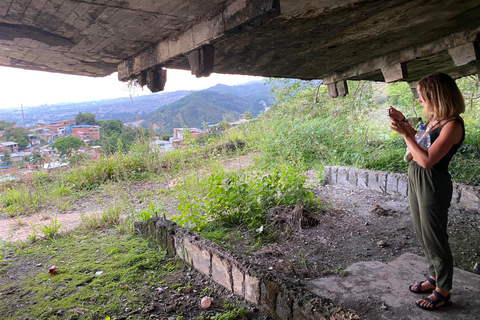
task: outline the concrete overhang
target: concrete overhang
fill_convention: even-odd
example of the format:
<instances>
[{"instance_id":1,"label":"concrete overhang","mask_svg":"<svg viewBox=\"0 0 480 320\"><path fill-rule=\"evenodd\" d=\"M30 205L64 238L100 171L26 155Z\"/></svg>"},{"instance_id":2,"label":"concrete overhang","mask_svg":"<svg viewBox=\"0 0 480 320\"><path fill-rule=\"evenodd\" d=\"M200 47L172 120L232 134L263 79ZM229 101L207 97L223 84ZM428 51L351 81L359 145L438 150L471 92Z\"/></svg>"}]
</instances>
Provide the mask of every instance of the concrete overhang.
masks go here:
<instances>
[{"instance_id":1,"label":"concrete overhang","mask_svg":"<svg viewBox=\"0 0 480 320\"><path fill-rule=\"evenodd\" d=\"M455 78L480 73L479 45L480 35L480 2L476 0L446 0L442 1L412 0L355 1L351 0L84 0L0 0L0 65L5 66L89 76L106 76L118 70L119 80L135 79L155 92L161 90L166 80L165 68L190 70L198 77L207 76L212 72L221 73L305 79L322 79L328 84L331 96L346 94L345 80L405 81L413 83L425 75L437 71L446 72Z\"/></svg>"}]
</instances>

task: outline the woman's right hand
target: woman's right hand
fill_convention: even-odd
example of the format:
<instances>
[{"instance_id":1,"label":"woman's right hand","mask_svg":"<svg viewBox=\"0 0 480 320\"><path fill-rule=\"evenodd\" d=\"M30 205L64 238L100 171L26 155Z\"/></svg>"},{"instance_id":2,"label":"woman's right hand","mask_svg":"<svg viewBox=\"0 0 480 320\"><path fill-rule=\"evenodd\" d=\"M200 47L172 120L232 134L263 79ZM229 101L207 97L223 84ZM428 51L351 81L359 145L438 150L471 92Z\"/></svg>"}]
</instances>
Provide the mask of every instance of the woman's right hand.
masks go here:
<instances>
[{"instance_id":1,"label":"woman's right hand","mask_svg":"<svg viewBox=\"0 0 480 320\"><path fill-rule=\"evenodd\" d=\"M387 114L389 117L391 122L400 122L404 120L405 118L403 114L402 113L391 106L388 109L388 114Z\"/></svg>"}]
</instances>

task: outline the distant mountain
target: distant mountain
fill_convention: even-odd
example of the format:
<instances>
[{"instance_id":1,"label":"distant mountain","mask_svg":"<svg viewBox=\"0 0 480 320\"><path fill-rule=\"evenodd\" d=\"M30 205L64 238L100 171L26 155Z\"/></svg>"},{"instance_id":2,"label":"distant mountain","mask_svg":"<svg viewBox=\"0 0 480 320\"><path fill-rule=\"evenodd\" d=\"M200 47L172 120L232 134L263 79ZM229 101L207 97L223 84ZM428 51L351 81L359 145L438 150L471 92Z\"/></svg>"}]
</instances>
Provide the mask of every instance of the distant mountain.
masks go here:
<instances>
[{"instance_id":1,"label":"distant mountain","mask_svg":"<svg viewBox=\"0 0 480 320\"><path fill-rule=\"evenodd\" d=\"M119 119L125 122L134 121L136 117L156 111L160 106L171 103L195 91L182 90L173 92L164 92L157 94L138 96L133 96L130 98L122 98L74 103L63 103L30 107L24 107L25 124L28 126L37 123L47 123L74 118L80 112L84 113L89 112L95 114L97 120ZM0 109L0 120L5 119L9 121L15 121L18 125L23 125L22 111L19 107L18 109Z\"/></svg>"},{"instance_id":2,"label":"distant mountain","mask_svg":"<svg viewBox=\"0 0 480 320\"><path fill-rule=\"evenodd\" d=\"M144 119L143 127L150 126L160 133L172 133L173 127L201 127L204 122L211 124L220 122L227 113L238 120L245 111L249 111L254 118L259 112L272 103L273 99L270 89L274 84L263 85L263 81L253 81L243 85L229 86L220 84L202 91L184 91L165 92L128 98L122 98L76 103L63 103L30 107L25 107L23 111L24 119L21 108L13 109L0 109L0 120L14 121L19 125L31 126L36 123L49 123L73 118L80 112L84 113L89 112L94 114L97 120L119 119L125 122L132 122L138 119Z\"/></svg>"},{"instance_id":3,"label":"distant mountain","mask_svg":"<svg viewBox=\"0 0 480 320\"><path fill-rule=\"evenodd\" d=\"M192 93L170 104L162 106L154 113L140 117L144 119L143 126L152 128L158 133L172 133L174 127L203 127L204 122L209 125L221 122L225 115L229 115L236 119L240 119L242 115L245 111L249 111L254 117L267 106L271 105L273 98L269 90L272 85L264 85L262 81L235 86L228 86L220 84L208 89Z\"/></svg>"}]
</instances>

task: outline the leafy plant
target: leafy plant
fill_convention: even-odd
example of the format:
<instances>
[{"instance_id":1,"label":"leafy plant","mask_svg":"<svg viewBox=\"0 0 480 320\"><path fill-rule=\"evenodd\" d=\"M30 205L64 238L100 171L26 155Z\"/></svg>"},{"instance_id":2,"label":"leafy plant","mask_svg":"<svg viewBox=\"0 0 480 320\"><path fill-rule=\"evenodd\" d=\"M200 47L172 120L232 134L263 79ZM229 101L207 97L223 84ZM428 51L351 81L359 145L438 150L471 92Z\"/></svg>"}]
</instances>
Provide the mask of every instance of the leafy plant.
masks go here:
<instances>
[{"instance_id":1,"label":"leafy plant","mask_svg":"<svg viewBox=\"0 0 480 320\"><path fill-rule=\"evenodd\" d=\"M45 235L48 239L52 239L53 240L59 232L60 228L62 227L58 222L57 218L55 218L51 220L50 224L46 225L44 225L36 226L32 224L32 226L38 230Z\"/></svg>"}]
</instances>

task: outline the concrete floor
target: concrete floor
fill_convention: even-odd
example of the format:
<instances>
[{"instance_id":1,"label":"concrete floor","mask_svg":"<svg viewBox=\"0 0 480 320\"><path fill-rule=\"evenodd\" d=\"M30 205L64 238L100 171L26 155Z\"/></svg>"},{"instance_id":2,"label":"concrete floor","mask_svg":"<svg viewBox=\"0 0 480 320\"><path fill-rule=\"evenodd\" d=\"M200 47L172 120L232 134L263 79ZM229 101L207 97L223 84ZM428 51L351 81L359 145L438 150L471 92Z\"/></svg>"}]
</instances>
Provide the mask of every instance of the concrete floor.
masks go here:
<instances>
[{"instance_id":1,"label":"concrete floor","mask_svg":"<svg viewBox=\"0 0 480 320\"><path fill-rule=\"evenodd\" d=\"M386 264L378 261L362 262L356 263L346 269L348 275L344 277L336 276L310 280L305 283L308 289L321 296L332 299L338 305L348 307L361 307L369 320L380 319L428 319L432 320L441 319L455 320L460 319L480 319L480 275L475 274L458 269L454 270L453 288L451 294L452 306L440 309L434 312L430 311L425 311L415 306L414 301L428 294L415 294L409 291L408 286L424 279L426 269L425 258L409 253L407 253Z\"/></svg>"}]
</instances>

